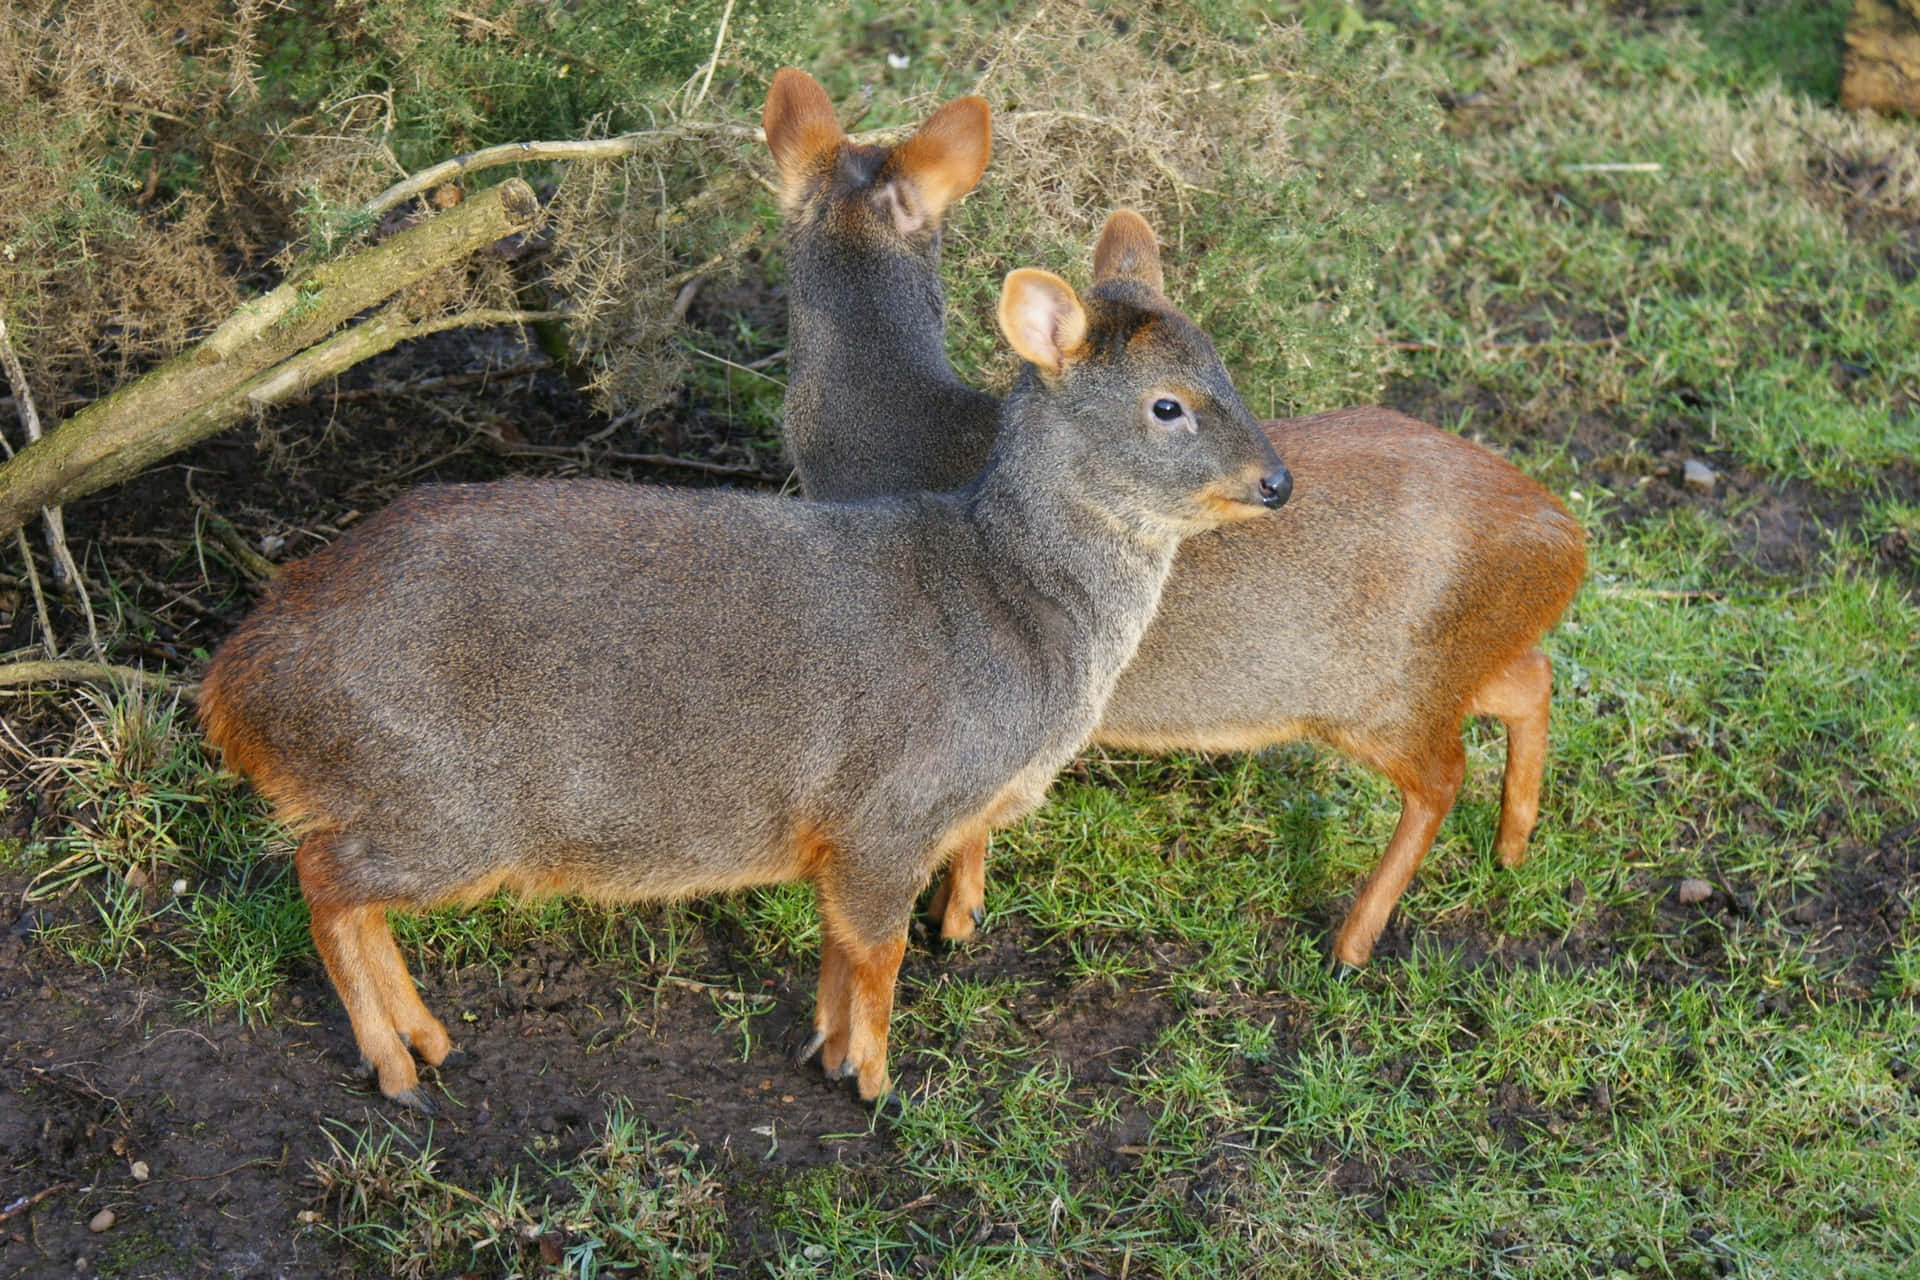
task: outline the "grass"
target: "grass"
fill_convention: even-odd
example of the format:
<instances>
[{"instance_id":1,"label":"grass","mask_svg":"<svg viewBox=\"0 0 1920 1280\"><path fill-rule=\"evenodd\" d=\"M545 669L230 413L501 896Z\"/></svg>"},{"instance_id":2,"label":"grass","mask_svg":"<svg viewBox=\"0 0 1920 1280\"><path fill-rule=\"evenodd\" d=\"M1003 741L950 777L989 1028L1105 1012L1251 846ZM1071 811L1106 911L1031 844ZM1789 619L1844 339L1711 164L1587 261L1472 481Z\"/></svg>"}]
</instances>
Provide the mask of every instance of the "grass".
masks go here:
<instances>
[{"instance_id":1,"label":"grass","mask_svg":"<svg viewBox=\"0 0 1920 1280\"><path fill-rule=\"evenodd\" d=\"M377 1270L820 1276L1887 1276L1906 1275L1920 1250L1919 929L1908 912L1920 763L1915 457L1920 454L1920 293L1910 257L1920 159L1911 126L1841 116L1826 55L1845 6L1704 4L1669 16L1510 0L1304 7L1310 34L1273 57L1336 84L1294 139L1302 168L1275 177L1222 171L1235 200L1201 201L1174 225L1200 252L1169 254L1170 290L1206 315L1255 407L1312 409L1386 393L1499 448L1554 487L1592 531L1590 583L1548 643L1557 669L1553 761L1532 860L1510 873L1492 863L1501 744L1474 729L1467 786L1373 967L1344 982L1323 972L1324 938L1391 831L1396 799L1385 782L1304 747L1236 758L1089 758L1060 780L1046 809L997 843L983 940L905 983L896 1017L895 1074L912 1095L877 1161L753 1171L615 1107L577 1158L530 1154L514 1177L464 1186L439 1170L431 1144L378 1121L333 1125L318 1177L330 1229ZM271 1017L274 988L314 964L278 840L232 783L211 772L172 704L125 692L91 709L88 736L58 763L67 830L6 857L32 861L38 895L94 904L52 938L72 958L110 969L177 954L191 1010ZM708 939L736 935L749 969L809 973L818 937L806 891L786 889L640 915L504 903L407 921L400 939L417 966L505 965L528 938L559 940L629 990L665 974L713 976ZM1072 273L1085 245L1036 244L996 165L948 241L960 362L990 377L981 264L1026 247ZM853 10L814 68L840 90L877 73L885 13ZM710 993L743 1058L767 1054L763 998L746 973ZM908 84L882 88L875 109L910 116L901 88L962 92L971 69L941 63L937 21ZM715 366L699 375L766 431L764 382ZM1722 475L1710 499L1685 495L1674 477L1682 457L1706 458ZM1680 907L1671 890L1690 877L1713 887L1707 904ZM1245 12L1223 5L1216 29L1257 42ZM1594 162L1657 163L1654 174L1578 171ZM1860 927L1872 909L1894 922L1888 938ZM1011 937L1029 959L1013 967L994 948ZM1289 261L1238 292L1267 255ZM729 359L772 341L743 332Z\"/></svg>"}]
</instances>

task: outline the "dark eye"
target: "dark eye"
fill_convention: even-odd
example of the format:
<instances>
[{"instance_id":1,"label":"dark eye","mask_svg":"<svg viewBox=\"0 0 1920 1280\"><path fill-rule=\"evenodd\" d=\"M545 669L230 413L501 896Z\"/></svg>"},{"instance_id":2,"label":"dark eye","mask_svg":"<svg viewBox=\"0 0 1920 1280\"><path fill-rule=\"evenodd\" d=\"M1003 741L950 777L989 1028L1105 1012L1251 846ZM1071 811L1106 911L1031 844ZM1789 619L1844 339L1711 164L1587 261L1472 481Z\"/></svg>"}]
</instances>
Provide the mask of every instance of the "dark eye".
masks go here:
<instances>
[{"instance_id":1,"label":"dark eye","mask_svg":"<svg viewBox=\"0 0 1920 1280\"><path fill-rule=\"evenodd\" d=\"M1155 418L1162 422L1171 423L1182 417L1185 411L1182 405L1176 400L1168 398L1162 398L1155 401L1150 408Z\"/></svg>"}]
</instances>

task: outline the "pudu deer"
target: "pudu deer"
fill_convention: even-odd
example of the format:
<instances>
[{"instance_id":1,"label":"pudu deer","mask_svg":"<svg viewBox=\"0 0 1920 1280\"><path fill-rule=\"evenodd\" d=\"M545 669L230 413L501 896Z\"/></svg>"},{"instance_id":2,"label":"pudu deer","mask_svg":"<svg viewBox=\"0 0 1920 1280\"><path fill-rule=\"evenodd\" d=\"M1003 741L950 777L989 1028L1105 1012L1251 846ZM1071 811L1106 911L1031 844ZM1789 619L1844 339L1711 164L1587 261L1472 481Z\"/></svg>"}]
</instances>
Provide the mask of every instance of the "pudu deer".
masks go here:
<instances>
[{"instance_id":1,"label":"pudu deer","mask_svg":"<svg viewBox=\"0 0 1920 1280\"><path fill-rule=\"evenodd\" d=\"M521 480L417 489L283 573L215 655L199 695L205 734L299 835L295 863L319 955L347 1011L360 1053L386 1097L431 1110L414 1060L442 1064L453 1041L421 1000L392 938L387 913L476 900L501 890L622 901L677 898L799 878L813 883L825 927L811 1053L870 1100L888 1092L887 1029L915 896L942 863L1032 807L1086 738L1150 620L1182 537L1266 514L1286 496L1287 470L1240 400L1206 337L1160 296L1151 228L1123 210L1101 236L1103 270L1085 297L1046 271L1013 271L1000 296L1000 327L1027 365L976 479L961 491L838 504L586 480Z\"/></svg>"},{"instance_id":2,"label":"pudu deer","mask_svg":"<svg viewBox=\"0 0 1920 1280\"><path fill-rule=\"evenodd\" d=\"M1358 407L1262 424L1295 476L1292 500L1272 519L1227 527L1184 544L1155 620L1106 707L1092 741L1118 750L1240 752L1305 738L1330 745L1386 776L1402 794L1401 817L1385 851L1332 942L1337 964L1362 966L1452 807L1464 776L1463 719L1494 716L1506 726L1507 758L1496 853L1508 868L1523 862L1537 817L1547 738L1552 665L1538 642L1569 605L1585 573L1583 531L1551 493L1490 451L1387 408ZM773 80L762 122L778 173L786 233L791 355L784 433L806 494L841 499L955 486L969 477L996 444L999 401L960 382L944 355L944 299L938 267L945 211L978 182L990 155L990 109L978 96L948 102L897 147L858 144L844 137L827 94L801 71L784 69ZM984 839L959 850L933 905L947 939L970 937L984 907ZM1158 290L1160 267L1130 246L1101 243L1094 271L1137 270Z\"/></svg>"}]
</instances>

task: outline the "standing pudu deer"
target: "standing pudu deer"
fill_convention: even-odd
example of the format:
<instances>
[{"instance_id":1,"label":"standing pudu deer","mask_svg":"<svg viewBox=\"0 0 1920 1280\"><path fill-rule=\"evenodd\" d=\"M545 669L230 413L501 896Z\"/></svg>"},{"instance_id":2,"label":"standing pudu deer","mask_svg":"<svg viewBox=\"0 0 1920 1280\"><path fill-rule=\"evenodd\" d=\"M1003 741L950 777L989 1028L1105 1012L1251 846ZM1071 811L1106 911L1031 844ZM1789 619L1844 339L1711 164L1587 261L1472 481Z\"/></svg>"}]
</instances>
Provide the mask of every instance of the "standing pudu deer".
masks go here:
<instances>
[{"instance_id":1,"label":"standing pudu deer","mask_svg":"<svg viewBox=\"0 0 1920 1280\"><path fill-rule=\"evenodd\" d=\"M1536 815L1546 748L1552 666L1536 643L1568 606L1584 574L1583 532L1548 491L1487 450L1389 409L1366 406L1262 424L1296 477L1293 499L1274 519L1222 529L1184 544L1153 624L1119 681L1092 741L1128 750L1250 751L1305 737L1332 745L1387 776L1402 794L1402 815L1384 854L1333 941L1334 960L1362 966L1453 804L1464 773L1463 718L1474 714L1502 719L1509 743L1496 851L1508 868L1523 862ZM846 498L959 484L990 450L998 427L995 400L961 383L946 360L939 255L944 211L979 180L991 146L988 105L974 96L948 103L892 150L846 140L823 89L790 68L775 76L762 121L779 174L788 241L791 364L784 425L791 454L809 496ZM949 940L971 936L984 901L984 840L959 850L933 907ZM1102 242L1094 270L1139 270L1158 289L1158 261L1114 261L1133 247Z\"/></svg>"},{"instance_id":2,"label":"standing pudu deer","mask_svg":"<svg viewBox=\"0 0 1920 1280\"><path fill-rule=\"evenodd\" d=\"M453 1048L446 1029L423 1005L388 930L387 911L475 900L500 890L612 900L666 899L802 878L817 888L824 940L811 1054L871 1100L886 1092L888 1019L915 896L942 862L1031 808L1084 740L1152 615L1181 537L1277 507L1288 485L1286 469L1239 399L1206 339L1147 283L1154 233L1125 211L1103 233L1103 260L1138 264L1139 272L1106 271L1083 300L1059 277L1024 269L1007 277L998 315L1009 342L1029 362L980 477L965 490L843 505L592 481L516 480L415 490L320 552L288 567L213 659L199 698L206 735L300 835L295 861L318 952L347 1010L360 1051L387 1097L430 1111L412 1057L439 1065Z\"/></svg>"}]
</instances>

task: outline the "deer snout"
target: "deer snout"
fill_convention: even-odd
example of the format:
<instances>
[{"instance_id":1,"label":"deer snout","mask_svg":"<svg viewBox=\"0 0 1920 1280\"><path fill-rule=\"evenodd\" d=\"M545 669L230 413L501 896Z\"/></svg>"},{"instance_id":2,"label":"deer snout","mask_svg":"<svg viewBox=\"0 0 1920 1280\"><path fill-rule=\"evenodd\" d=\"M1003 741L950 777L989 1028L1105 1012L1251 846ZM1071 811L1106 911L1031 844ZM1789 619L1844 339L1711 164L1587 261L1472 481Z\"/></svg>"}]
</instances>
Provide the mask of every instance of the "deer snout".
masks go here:
<instances>
[{"instance_id":1,"label":"deer snout","mask_svg":"<svg viewBox=\"0 0 1920 1280\"><path fill-rule=\"evenodd\" d=\"M1286 503L1292 492L1293 482L1290 471L1284 464L1276 460L1259 482L1262 505L1269 510L1278 509Z\"/></svg>"},{"instance_id":2,"label":"deer snout","mask_svg":"<svg viewBox=\"0 0 1920 1280\"><path fill-rule=\"evenodd\" d=\"M1262 428L1256 427L1254 433L1264 456L1264 471L1259 482L1260 501L1267 510L1277 510L1286 503L1292 492L1293 484L1291 473L1279 455L1271 439Z\"/></svg>"}]
</instances>

